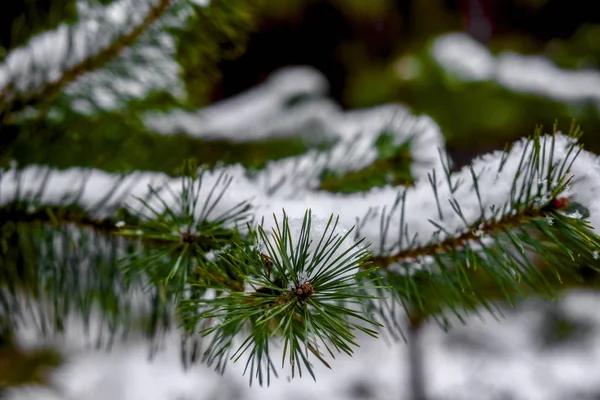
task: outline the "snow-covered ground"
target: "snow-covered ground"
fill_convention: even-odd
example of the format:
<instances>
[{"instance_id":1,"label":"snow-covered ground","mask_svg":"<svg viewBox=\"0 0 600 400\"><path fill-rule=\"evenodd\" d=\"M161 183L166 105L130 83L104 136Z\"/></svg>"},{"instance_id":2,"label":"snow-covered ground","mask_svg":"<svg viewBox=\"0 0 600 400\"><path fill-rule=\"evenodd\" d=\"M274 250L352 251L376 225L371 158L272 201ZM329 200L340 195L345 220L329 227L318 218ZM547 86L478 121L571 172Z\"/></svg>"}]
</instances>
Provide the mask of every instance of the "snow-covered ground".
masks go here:
<instances>
[{"instance_id":1,"label":"snow-covered ground","mask_svg":"<svg viewBox=\"0 0 600 400\"><path fill-rule=\"evenodd\" d=\"M600 393L600 316L595 312L600 306L600 294L589 292L570 292L559 303L551 304L534 301L526 302L514 310L507 310L505 319L496 320L488 315L470 318L466 326L456 325L448 334L432 323L424 329L423 336L427 389L431 399L499 399L532 400L597 399ZM382 339L360 338L361 347L352 358L341 356L332 362L332 371L316 364L316 383L309 377L289 379L286 370L267 387L249 386L247 377L242 377L243 363L230 365L222 377L201 364L186 373L181 369L178 341L174 335L167 341L165 350L152 362L148 362L148 343L141 341L121 344L108 353L94 350L72 353L67 363L54 374L54 389L22 388L8 393L7 400L75 400L234 400L372 399L389 400L407 399L407 343L388 344ZM586 328L573 341L548 344L543 335L549 330L545 322L550 310L560 310Z\"/></svg>"}]
</instances>

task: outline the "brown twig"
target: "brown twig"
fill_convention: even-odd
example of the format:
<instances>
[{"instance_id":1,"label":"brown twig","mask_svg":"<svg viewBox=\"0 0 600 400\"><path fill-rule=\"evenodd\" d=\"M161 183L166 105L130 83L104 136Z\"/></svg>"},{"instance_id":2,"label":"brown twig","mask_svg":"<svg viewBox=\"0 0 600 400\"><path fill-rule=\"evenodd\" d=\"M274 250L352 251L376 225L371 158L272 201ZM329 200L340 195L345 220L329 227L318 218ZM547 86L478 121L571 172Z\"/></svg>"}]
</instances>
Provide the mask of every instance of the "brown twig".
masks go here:
<instances>
[{"instance_id":1,"label":"brown twig","mask_svg":"<svg viewBox=\"0 0 600 400\"><path fill-rule=\"evenodd\" d=\"M568 199L560 198L551 202L549 206L542 209L530 208L524 210L514 215L508 215L499 220L489 220L474 228L456 237L449 237L438 243L432 243L404 250L390 256L372 256L371 263L381 268L385 268L390 265L408 260L416 259L420 256L424 256L451 252L464 247L470 240L478 240L480 236L500 231L505 231L517 227L523 226L524 224L537 218L543 217L553 210L564 208L568 203Z\"/></svg>"}]
</instances>

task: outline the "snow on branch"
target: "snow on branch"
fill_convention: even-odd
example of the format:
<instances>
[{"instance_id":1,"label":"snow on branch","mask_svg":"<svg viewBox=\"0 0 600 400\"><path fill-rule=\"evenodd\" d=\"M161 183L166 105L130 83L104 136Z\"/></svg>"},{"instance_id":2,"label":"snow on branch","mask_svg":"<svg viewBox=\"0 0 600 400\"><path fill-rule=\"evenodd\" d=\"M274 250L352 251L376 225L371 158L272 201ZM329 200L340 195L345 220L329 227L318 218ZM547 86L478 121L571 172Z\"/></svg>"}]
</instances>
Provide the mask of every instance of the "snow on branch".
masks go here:
<instances>
[{"instance_id":1,"label":"snow on branch","mask_svg":"<svg viewBox=\"0 0 600 400\"><path fill-rule=\"evenodd\" d=\"M289 135L302 136L309 124L322 125L326 128L335 123L336 115L340 112L339 107L332 102L323 98L328 89L328 84L324 76L317 70L307 67L293 67L280 70L271 75L264 83L241 94L194 112L179 110L167 113L149 113L144 120L148 128L162 134L186 133L192 136L213 139L224 139L243 142L275 137L284 134ZM323 129L321 133L331 135L328 129ZM298 101L298 105L294 106L293 101Z\"/></svg>"},{"instance_id":2,"label":"snow on branch","mask_svg":"<svg viewBox=\"0 0 600 400\"><path fill-rule=\"evenodd\" d=\"M410 246L424 245L434 238L442 240L449 235L459 235L466 230L477 227L473 225L481 219L482 210L486 220L498 219L515 211L511 208L515 203L515 191L527 185L529 176L517 174L524 168L530 168L521 160L531 152L531 140L525 139L515 143L508 153L498 151L475 159L470 166L448 176L436 173L432 179L422 179L410 188L388 186L357 194L343 195L320 191L306 191L298 199L266 193L245 175L243 168L235 166L205 172L205 187L212 187L223 171L232 178L232 182L215 209L215 213L221 212L244 200L250 201L256 222L284 211L291 218L301 218L309 207L318 216L340 215L340 225L348 229L360 222L360 234L377 247L382 242L399 245L400 222L402 217L406 226L406 235L412 239ZM0 206L18 199L36 201L41 205L60 205L67 199L77 197L79 206L106 217L106 211L137 205L137 199L147 195L148 185L160 189L169 194L166 201L173 203L181 186L181 178L170 178L163 174L149 173L136 173L126 177L92 169L73 168L63 171L28 165L23 171L12 170L4 172L0 180ZM574 139L557 132L552 143L551 136L541 136L542 147L547 163L551 153L556 166L564 165L561 172L572 174L573 178L562 194L586 208L592 227L600 226L600 205L597 194L600 189L600 161L597 156L573 146ZM548 194L559 176L535 175L535 186L540 186L541 193ZM205 202L210 194L207 190L198 202L198 207ZM541 207L548 198L536 195L537 204ZM381 228L382 218L390 221L384 233ZM473 184L473 174L477 177L477 191ZM398 251L409 245L405 243L393 251ZM156 207L165 207L167 203L156 203ZM456 205L460 205L461 213L456 213ZM438 232L442 226L444 232Z\"/></svg>"},{"instance_id":3,"label":"snow on branch","mask_svg":"<svg viewBox=\"0 0 600 400\"><path fill-rule=\"evenodd\" d=\"M435 40L431 48L432 56L443 68L465 80L478 81L494 81L510 90L540 95L564 102L574 102L591 101L600 105L600 72L593 70L571 70L561 69L544 57L538 56L526 56L510 52L505 52L495 57L484 45L479 43L469 36L461 33L455 33L441 36Z\"/></svg>"},{"instance_id":4,"label":"snow on branch","mask_svg":"<svg viewBox=\"0 0 600 400\"><path fill-rule=\"evenodd\" d=\"M116 107L125 98L142 96L155 89L166 88L182 93L182 86L178 79L179 65L170 57L174 51L173 39L167 34L156 28L155 23L159 18L162 25L180 25L188 13L185 1L163 0L149 2L145 0L120 0L103 7L84 2L77 3L81 19L73 25L63 24L56 28L33 37L26 45L12 51L0 66L0 98L8 109L2 111L7 115L18 112L29 106L56 95L66 86L66 96L71 98L74 108L80 112L88 113L96 107L107 109ZM115 59L116 63L112 67L120 71L118 78L108 70L100 69ZM161 18L170 8L173 15ZM131 47L141 37L141 42Z\"/></svg>"},{"instance_id":5,"label":"snow on branch","mask_svg":"<svg viewBox=\"0 0 600 400\"><path fill-rule=\"evenodd\" d=\"M277 193L281 196L292 197L301 197L305 190L318 190L324 171L340 175L347 172L358 171L373 164L379 158L376 142L385 135L390 136L390 143L386 146L393 147L408 144L410 158L409 162L411 176L416 180L425 177L433 168L441 172L442 168L439 155L446 145L438 125L427 116L416 116L403 106L392 104L366 109L333 114L327 118L337 134L338 140L335 146L328 151L311 150L301 157L283 159L269 162L266 168L253 175L253 179L269 193Z\"/></svg>"},{"instance_id":6,"label":"snow on branch","mask_svg":"<svg viewBox=\"0 0 600 400\"><path fill-rule=\"evenodd\" d=\"M277 221L283 221L298 246L327 240L323 232L328 218L338 216L332 233L349 241L341 248L347 248L354 238L370 245L370 262L377 267L397 300L409 311L416 309L433 316L443 315L447 306L460 318L465 306L487 305L487 300L470 281L485 276L510 299L521 290L521 280L538 293L544 292L549 275L560 278L563 269L577 260L588 261L593 268L600 246L600 239L592 231L600 222L598 198L600 166L598 157L582 150L574 135L555 133L517 141L508 152L495 152L476 159L470 165L453 174L443 162L443 174L435 170L409 188L388 186L357 194L344 195L309 189L297 197L266 192L247 177L243 168L236 166L204 171L190 182L190 177L172 178L162 174L146 173L124 176L87 169L54 170L31 166L21 171L9 170L0 176L0 206L9 208L2 218L14 218L27 224L27 215L43 215L48 207L74 204L86 210L87 219L69 218L69 214L47 211L47 223L63 222L140 239L151 246L144 255L136 255L128 270L149 272L159 286L174 279L176 293L189 286L188 276L199 262L204 276L236 294L232 299L217 299L215 303L234 311L236 302L245 303L254 291L241 290L264 265L269 272L270 260L290 244L275 236L273 248L262 248L252 240L228 247L237 234L230 229L240 222L248 222L250 231L240 230L241 235L261 231L265 238L281 230ZM304 258L284 251L289 260L280 264L282 268L294 268L297 274L305 270ZM267 292L285 302L292 301L282 284L275 279ZM398 318L390 318L390 310L375 308L387 326L397 328ZM130 210L142 220L114 219L122 208ZM550 273L541 272L529 258L534 255L545 261ZM204 314L191 314L188 307L186 320L195 321L188 329L200 324ZM224 265L215 264L214 254L225 254ZM10 205L20 202L30 205L25 212L18 206L11 210ZM204 290L193 298L205 305ZM315 226L306 223L308 209L313 217ZM422 273L417 286L413 277ZM215 361L222 367L221 354ZM303 287L299 279L296 289ZM185 295L183 301L193 301Z\"/></svg>"},{"instance_id":7,"label":"snow on branch","mask_svg":"<svg viewBox=\"0 0 600 400\"><path fill-rule=\"evenodd\" d=\"M384 105L367 109L344 112L331 100L325 97L328 87L325 77L318 71L309 66L284 68L271 75L265 82L246 92L203 109L193 112L179 110L166 113L151 113L147 115L145 121L148 128L163 134L181 133L213 140L222 139L238 142L246 142L279 137L301 137L310 142L335 142L330 151L312 150L301 157L295 157L269 162L266 168L252 175L252 180L269 194L276 192L280 195L299 196L305 191L318 188L323 172L340 174L360 170L372 164L379 156L376 147L376 141L386 134L390 140L387 146L408 145L410 173L415 180L424 177L433 169L442 170L439 154L445 148L445 142L438 125L430 117L414 115L407 107L395 104Z\"/></svg>"},{"instance_id":8,"label":"snow on branch","mask_svg":"<svg viewBox=\"0 0 600 400\"><path fill-rule=\"evenodd\" d=\"M35 207L68 205L73 202L88 212L92 218L109 218L119 208L130 208L135 211L143 212L145 208L138 200L147 198L152 193L161 193L169 204L174 205L180 200L174 193L181 193L182 178L171 178L165 174L157 173L136 172L126 175L105 172L97 169L73 168L66 170L57 170L40 166L31 165L23 169L13 169L3 172L0 176L0 207L16 201L30 202L32 211ZM208 171L203 176L204 188L220 187L224 186L223 173L234 179L234 189L226 191L210 215L216 215L230 208L244 199L250 199L260 195L244 177L244 170L239 165L218 171ZM159 202L157 196L153 196L148 205L164 208L167 203ZM202 190L202 204L206 203L211 191ZM150 218L152 213L142 214Z\"/></svg>"},{"instance_id":9,"label":"snow on branch","mask_svg":"<svg viewBox=\"0 0 600 400\"><path fill-rule=\"evenodd\" d=\"M475 223L481 220L482 212L486 220L500 219L514 211L514 191L528 184L529 176L517 174L528 164L521 161L524 155L531 156L531 140L525 139L514 144L509 153L495 152L476 159L468 166L446 178L444 174L430 175L433 180L421 179L412 188L390 187L374 189L366 193L347 195L337 195L324 192L313 192L298 200L290 199L269 198L268 212L279 207L285 209L289 215L300 215L308 207L317 215L339 214L344 225L349 227L360 221L360 234L377 247L381 242L399 245L394 251L426 244L436 237L439 241L450 235L459 235L463 232L477 229ZM557 132L551 152L551 136L542 136L543 150L547 163L551 153L556 166L566 163L562 173L569 171L574 177L562 196L570 198L590 210L589 219L593 226L600 226L599 204L595 195L600 189L600 163L596 155L573 148L573 139ZM544 193L549 193L547 186L557 185L558 173L548 180L547 176L535 176L536 186L541 185ZM411 239L400 246L398 234L401 230ZM390 221L384 233L381 228L382 219ZM477 178L478 194L473 184L473 173ZM540 207L546 199L542 196L536 197ZM458 204L461 210L460 214L455 211ZM401 228L402 219L406 227ZM439 232L441 226L444 232Z\"/></svg>"}]
</instances>

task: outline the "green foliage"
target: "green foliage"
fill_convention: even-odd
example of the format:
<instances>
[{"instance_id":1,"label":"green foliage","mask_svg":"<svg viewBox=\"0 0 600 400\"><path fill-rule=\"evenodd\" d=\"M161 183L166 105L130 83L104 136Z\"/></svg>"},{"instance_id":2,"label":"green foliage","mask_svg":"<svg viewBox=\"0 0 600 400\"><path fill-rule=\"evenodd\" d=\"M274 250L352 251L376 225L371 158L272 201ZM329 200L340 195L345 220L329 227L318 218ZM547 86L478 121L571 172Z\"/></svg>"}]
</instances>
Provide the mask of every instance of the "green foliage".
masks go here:
<instances>
[{"instance_id":1,"label":"green foliage","mask_svg":"<svg viewBox=\"0 0 600 400\"><path fill-rule=\"evenodd\" d=\"M473 187L480 201L481 217L472 224L465 221L459 201L452 200L452 206L457 216L465 222L464 230L449 233L441 226L430 220L438 229L430 241L422 246L413 246L408 236L409 228L404 222L404 199L398 198L394 207L400 206L402 218L398 244L406 249L392 255L380 255L373 258L375 265L379 265L384 284L393 288L393 297L411 314L435 318L446 328L449 322L446 317L448 309L461 320L465 312L483 306L493 313L495 301L502 299L512 304L514 299L531 293L553 295L564 275L572 279L577 262L583 262L592 267L597 254L593 251L600 246L600 239L586 220L564 214L565 200L560 196L570 182L569 169L580 150L576 142L572 143L567 157L557 163L552 158L555 138L540 136L539 131L527 144L513 181L510 198L504 206L489 210L492 215L487 217L480 197L477 177L472 168ZM389 225L390 214L382 217L383 234ZM382 314L393 327L394 322L389 320L389 313L395 315L393 310L382 310ZM436 238L442 233L447 235L443 241ZM395 264L393 271L385 268ZM531 260L534 253L537 260ZM502 173L502 163L498 172ZM435 187L435 175L432 182Z\"/></svg>"},{"instance_id":2,"label":"green foliage","mask_svg":"<svg viewBox=\"0 0 600 400\"><path fill-rule=\"evenodd\" d=\"M140 199L144 209L139 214L138 222L131 226L121 227L118 234L125 237L134 237L153 244L149 252L145 251L140 254L133 254L133 261L129 260L125 265L126 271L148 273L153 281L159 284L169 285L173 279L175 291L179 293L189 280L188 273L193 273L197 265L207 265L206 254L211 251L220 250L239 240L238 230L245 224L250 222L250 206L246 201L242 201L233 207L215 215L215 209L233 180L222 172L209 192L205 202L199 203L203 187L202 180L205 170L197 172L194 164L190 162L184 166L181 190L175 193L169 186L162 190L150 188L149 199ZM171 199L176 201L174 206L169 205Z\"/></svg>"},{"instance_id":3,"label":"green foliage","mask_svg":"<svg viewBox=\"0 0 600 400\"><path fill-rule=\"evenodd\" d=\"M260 385L269 381L271 372L277 375L269 350L269 343L273 337L281 337L284 343L282 367L287 357L294 377L297 370L301 377L303 367L315 378L309 358L309 351L328 367L329 365L322 353L324 348L334 359L336 351L352 355L352 346L356 346L354 331L358 330L376 337L377 332L362 325L379 326L361 311L353 309L352 305L361 305L364 297L356 294L362 288L357 279L372 273L371 269L355 274L370 255L359 241L346 248L342 247L351 232L342 235L336 231L338 221L330 217L318 242L313 244L311 237L311 211L305 214L300 232L294 238L288 219L285 214L281 225L275 220L276 228L273 234L258 226L258 239L266 253L261 253L257 247L237 248L233 251L225 251L221 258L246 286L246 290L229 292L221 285L200 286L215 290L217 294L214 298L201 297L188 300L183 310L185 324L190 331L203 320L213 321L209 327L201 330L201 334L214 336L205 356L209 365L218 360L217 366L221 369L237 334L246 334L246 338L230 358L237 361L245 352L249 352L246 370L250 369L250 383L256 377Z\"/></svg>"},{"instance_id":4,"label":"green foliage","mask_svg":"<svg viewBox=\"0 0 600 400\"><path fill-rule=\"evenodd\" d=\"M415 113L430 115L440 126L451 149L467 149L469 153L476 154L502 148L505 143L517 140L533 126L543 121L567 121L575 119L590 132L600 129L598 108L592 102L571 104L539 95L518 92L504 87L493 81L466 81L445 71L431 56L431 45L435 37L430 37L424 41L414 40L401 46L392 62L383 63L365 55L354 62L348 81L344 99L350 107L365 107L388 102L398 102L409 104ZM589 39L596 35L596 28L589 26L581 28L580 32L571 40L548 45L547 54L560 65L568 68L585 67L591 68L595 61L594 41ZM596 152L600 151L600 144L595 135L587 135L583 139L588 150ZM522 36L518 36L519 44L525 40Z\"/></svg>"},{"instance_id":5,"label":"green foliage","mask_svg":"<svg viewBox=\"0 0 600 400\"><path fill-rule=\"evenodd\" d=\"M108 330L109 344L118 330L122 330L131 307L130 300L122 297L121 287L122 279L117 266L119 249L122 245L122 240L107 237L90 230L76 230L68 226L53 226L40 221L26 222L15 222L4 219L2 223L1 232L0 261L2 278L1 311L3 329L13 329L33 323L43 336L65 331L69 317L75 315L83 317L84 325L89 328L89 316L95 308L100 307Z\"/></svg>"},{"instance_id":6,"label":"green foliage","mask_svg":"<svg viewBox=\"0 0 600 400\"><path fill-rule=\"evenodd\" d=\"M65 330L68 315L82 315L87 324L93 309L101 310L108 337L98 336L98 346L107 339L109 345L119 332L126 332L136 320L151 339L172 326L175 311L187 337L204 336L209 344L199 358L223 372L228 360L237 361L247 355L247 372L262 385L276 372L269 343L279 337L284 343L283 363L286 359L295 374L307 370L314 378L310 354L329 367L325 352L333 358L337 352L352 354L356 330L375 335L380 324L370 317L372 313L395 334L402 334L397 304L414 319L436 318L446 327L448 310L459 317L483 305L494 313L494 302L501 298L510 301L530 293L552 294L557 287L549 282L574 273L578 262L594 265L592 249L600 249L600 241L584 219L565 215L561 195L569 181L569 167L578 154L577 143L573 142L566 158L557 163L552 158L555 138L537 134L528 142L515 177L509 201L486 218L480 199L481 218L458 232L447 232L448 238L417 245L409 239L408 228L402 218L397 251L381 242L377 253L369 253L361 241L350 243L350 232L339 233L332 215L317 241L313 237L315 230L310 211L305 214L299 233L295 234L286 214L272 232L251 223L250 205L241 199L237 206L215 213L231 180L221 173L209 188L203 182L209 172L189 162L183 166L180 191L171 186L151 187L147 197L139 199L141 209L113 210L108 221L88 219L86 212L76 209L77 198L64 202L72 205L60 212L31 201L31 194L2 208L1 216L2 308L4 329L18 328L27 312L38 321L42 334ZM399 206L403 219L406 191L399 195L389 212L381 216L381 237L386 237L390 217ZM150 308L136 310L129 296L144 288ZM395 156L398 150L389 146L389 137L383 134L378 143L381 156ZM33 307L19 303L23 298L52 307ZM477 174L472 170L473 187L480 200ZM453 202L454 213L464 220L460 203ZM32 199L42 199L46 185ZM424 267L417 267L425 257L431 259ZM123 216L125 225L114 220Z\"/></svg>"},{"instance_id":7,"label":"green foliage","mask_svg":"<svg viewBox=\"0 0 600 400\"><path fill-rule=\"evenodd\" d=\"M408 246L404 253L374 256L355 244L335 259L330 260L350 234L327 236L331 218L317 248L310 251L311 217L306 214L298 242L293 241L287 218L272 237L259 227L258 232L240 230L240 223L247 222L249 205L243 202L219 216L208 218L231 182L221 175L204 204L199 204L203 176L190 163L184 168L181 192L174 193L170 188L150 188L150 198L140 199L145 213L116 211L126 217L127 227L115 231L114 220L101 222L91 220L73 204L57 210L46 208L30 210L29 202L15 202L4 207L2 225L2 271L7 291L3 292L4 315L14 316L4 321L6 329L19 325L20 313L13 313L21 296L54 305L39 322L42 332L63 331L72 306L87 322L94 307L101 309L109 330L109 342L135 313L126 295L149 284L151 305L144 330L152 338L171 325L171 312L176 308L188 335L204 324L200 332L212 341L201 358L221 371L229 358L237 360L247 352L251 378L268 383L271 372L276 373L269 351L269 341L275 336L281 337L293 372L304 369L313 374L308 352L327 365L321 347L334 357L334 350L351 354L356 329L375 335L375 331L359 323L378 324L347 305L371 306L388 325L397 328L399 319L374 301L373 296L386 297L390 287L396 300L412 315L443 317L448 308L458 315L482 305L491 308L490 298L523 294L523 286L540 294L552 290L540 268L526 257L529 252L540 255L551 275L560 276L559 271L574 260L573 251L591 258L588 248L597 248L600 243L583 221L566 217L550 207L566 186L567 160L559 167L545 161L545 152L540 152L540 136L530 141L531 153L521 161L526 180L523 187L514 186L513 199L501 210L496 210L497 222L482 218L464 234L451 235L448 242L432 242L420 247ZM25 127L3 154L5 163L14 159L23 164L43 162L61 166L86 165L82 158L58 160L59 149L82 141L81 150L72 152L108 169L139 168L172 171L173 164L158 164L158 151L147 151L149 162L131 165L122 162L133 148L154 136L144 132L136 112L151 103L132 103L127 110L83 116L70 115L68 130L59 124L54 128L57 148L49 152L47 137L31 135ZM322 187L333 191L354 192L389 183L408 183L410 142L395 144L391 135L384 132L377 140L378 161L363 170L341 176L325 172ZM211 147L201 154L187 137L153 137L163 149L171 139L176 149L187 148L210 164ZM82 149L99 149L100 157L118 144L122 145L124 157L110 157L115 166L104 165ZM380 267L378 275L387 287L375 286L366 272L352 273L368 259ZM537 176L547 176L549 181L556 182L545 205L536 203L543 187L532 184ZM437 268L412 272L413 258L425 255L432 257ZM267 247L267 260L252 242L257 235ZM158 96L156 105L176 104L176 99ZM400 263L407 268L403 275L389 269L390 265ZM472 234L477 228L493 240L485 242ZM230 350L239 334L247 336L237 350ZM121 140L125 131L131 132L132 143ZM45 133L51 133L53 121L48 120ZM53 250L58 236L61 250ZM455 212L461 215L460 205L455 203ZM82 228L63 225L68 221ZM176 200L174 208L168 199ZM179 140L188 140L184 147Z\"/></svg>"},{"instance_id":8,"label":"green foliage","mask_svg":"<svg viewBox=\"0 0 600 400\"><path fill-rule=\"evenodd\" d=\"M454 216L466 224L452 233L433 221L438 231L421 245L405 223L407 190L401 188L394 202L380 213L380 237L387 239L393 216L401 215L397 243L372 243L372 253L357 229L342 233L334 215L322 227L313 220L309 203L297 233L286 212L272 231L255 221L251 203L245 198L228 208L221 206L233 179L211 169L227 163L240 163L252 170L264 167L265 161L304 153L309 147L328 148L325 142L308 144L298 139L274 139L246 144L195 139L182 134L170 136L148 132L141 119L148 110L191 109L210 101L209 78L218 76L218 62L240 55L256 22L255 14L263 2L212 0L209 7L192 6L192 17L183 28L167 28L176 38L176 55L189 96L183 100L166 91L153 91L144 99L119 99L120 105L110 112L94 105L88 116L72 109L74 97L61 90L87 73L103 68L117 74L127 68L113 62L121 51L133 45L172 4L163 0L140 26L66 72L62 77L16 99L0 91L1 112L0 165L7 168L14 160L20 167L35 163L61 168L87 166L122 172L139 169L166 172L177 177L182 186L149 187L148 195L137 199L139 207L125 207L116 193L126 193L124 176L97 203L82 207L83 186L50 204L42 202L48 192L50 171L35 194L25 190L21 176L16 172L16 197L0 206L0 329L4 332L16 331L26 324L34 324L43 335L67 332L71 316L82 318L87 335L98 346L110 346L118 336L134 329L143 331L152 342L177 325L183 330L183 342L202 340L207 345L198 357L197 345L189 356L182 348L183 364L200 359L222 372L229 361L246 360L246 372L261 385L277 374L271 343L283 342L282 367L289 364L293 376L308 372L314 379L313 358L327 366L338 353L353 354L358 332L376 337L384 324L395 335L401 335L404 315L414 323L433 317L447 328L449 313L460 317L483 306L493 312L499 298L509 302L531 293L547 295L585 275L581 267L594 268L600 240L585 220L586 212L576 202L567 206L563 193L571 178L569 170L580 149L574 141L565 160L553 161L555 138L537 133L528 141L513 181L510 199L501 207L485 211L477 173L471 168L471 182L454 182L448 163L443 177L453 188L468 184L479 200L480 218L469 224L459 200L451 199ZM481 132L520 132L534 120L571 114L571 108L550 100L516 94L490 82L464 83L440 70L427 55L421 54L415 64L421 78L396 81L397 86L385 84L393 70L380 65L352 81L351 99L365 86L372 91L359 101L374 102L381 96L405 100L436 118L454 141ZM391 133L383 131L376 141L377 160L361 170L340 174L328 170L322 174L320 190L352 194L388 184L411 186L411 140L396 144ZM441 217L437 174L429 178ZM91 317L100 314L101 325L92 339ZM181 158L200 159L203 168L190 161L175 173ZM22 382L21 378L6 378L0 368L0 382ZM581 212L582 219L565 213L569 206ZM469 118L455 118L463 109L469 109ZM584 116L593 121L598 111L585 111ZM350 14L365 6L352 1ZM387 1L379 1L377 11L386 10ZM55 25L50 15L44 26ZM18 34L15 43L27 40Z\"/></svg>"}]
</instances>

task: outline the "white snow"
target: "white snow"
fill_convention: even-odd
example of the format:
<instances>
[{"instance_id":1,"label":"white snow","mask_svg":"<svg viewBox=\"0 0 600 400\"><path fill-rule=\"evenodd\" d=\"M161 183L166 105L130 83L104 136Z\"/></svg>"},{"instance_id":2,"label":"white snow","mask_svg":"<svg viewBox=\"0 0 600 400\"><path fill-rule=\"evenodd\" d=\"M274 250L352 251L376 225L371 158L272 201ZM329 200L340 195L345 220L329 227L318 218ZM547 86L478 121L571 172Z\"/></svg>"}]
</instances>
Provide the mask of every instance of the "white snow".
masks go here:
<instances>
[{"instance_id":1,"label":"white snow","mask_svg":"<svg viewBox=\"0 0 600 400\"><path fill-rule=\"evenodd\" d=\"M443 68L464 80L471 81L494 81L510 90L535 94L568 103L590 101L600 104L600 72L596 70L569 70L560 68L551 61L544 57L535 55L528 56L510 52L505 52L496 57L484 46L468 35L461 33L453 33L440 36L434 42L431 48L432 56Z\"/></svg>"},{"instance_id":2,"label":"white snow","mask_svg":"<svg viewBox=\"0 0 600 400\"><path fill-rule=\"evenodd\" d=\"M361 336L354 357L340 356L331 363L332 371L315 363L316 383L308 376L301 379L288 380L288 373L284 371L268 387L248 386L248 376L242 376L244 360L229 365L223 378L201 364L185 374L182 370L178 350L178 339L173 335L166 340L165 348L153 362L148 362L148 344L140 340L120 345L109 353L93 350L70 352L72 359L55 374L54 389L28 387L14 390L6 395L7 400L45 399L118 400L195 400L224 399L265 400L319 398L335 400L358 399L394 400L407 398L408 384L407 343L388 344L384 341ZM593 292L569 292L557 306L576 319L591 322L593 331L584 340L550 348L542 347L540 338L542 317L549 305L534 301L522 304L515 310L506 310L506 317L498 321L485 315L483 321L475 317L468 318L466 325L457 324L447 334L434 324L425 327L422 335L427 393L434 399L494 400L502 397L520 400L561 400L567 398L584 398L600 391L597 381L597 366L600 361L600 318L592 311L600 307L600 296ZM364 386L370 395L353 395L353 388ZM276 361L281 355L280 348L273 355Z\"/></svg>"},{"instance_id":3,"label":"white snow","mask_svg":"<svg viewBox=\"0 0 600 400\"><path fill-rule=\"evenodd\" d=\"M352 226L371 209L374 217L362 227L361 234L377 248L382 239L380 229L380 217L384 207L388 207L386 216L391 214L390 228L384 242L391 244L397 241L400 228L401 205L392 212L390 209L397 195L406 189L405 219L410 237L418 233L417 244L423 244L429 241L438 228L428 221L433 221L452 234L461 234L466 228L462 219L453 211L450 201L455 199L460 204L466 220L471 225L481 216L479 201L472 187L471 172L468 166L452 175L452 186L457 182L462 182L453 193L447 181L438 175L438 193L442 218L438 214L438 209L430 182L423 178L407 189L391 186L373 189L367 192L348 195L342 195L323 192L302 192L300 198L287 197L282 199L276 195L268 198L268 204L263 215L268 215L283 208L291 216L299 216L307 208L311 208L316 215L326 216L331 214L340 215L342 223L348 227ZM473 160L472 167L478 177L482 204L487 219L492 218L491 206L501 210L510 199L513 180L525 148L526 139L514 144L505 160L503 169L499 173L499 166L503 159L503 152L496 152ZM593 226L598 227L600 223L599 205L596 194L600 188L600 162L596 155L583 151L571 167L571 173L576 177L565 194L589 209L591 214L589 218ZM554 152L554 162L558 163L567 156L571 139L561 134L557 134ZM547 152L546 161L549 155L551 146L550 136L546 136L542 146ZM521 187L525 176L521 176L516 187ZM446 234L442 233L438 238L443 240ZM262 211L263 207L259 207L258 212Z\"/></svg>"},{"instance_id":4,"label":"white snow","mask_svg":"<svg viewBox=\"0 0 600 400\"><path fill-rule=\"evenodd\" d=\"M181 193L181 179L169 178L166 174L138 172L128 175L122 183L107 201L100 203L104 197L123 176L94 169L74 168L60 171L32 165L18 171L13 169L0 175L0 206L16 199L19 190L21 199L36 200L41 204L50 205L61 204L64 195L73 195L81 190L77 204L99 216L104 216L114 211L114 207L127 207L141 211L142 215L151 216L150 212L139 202L138 198L146 198L149 187L159 190L165 185L169 185L172 190L162 190L160 197L172 207L177 208L178 200L173 193ZM242 202L260 194L244 177L244 170L239 165L226 168L225 176L234 180L234 185L238 190L227 190L208 217L213 218ZM206 171L202 181L201 200L196 211L199 214L203 205L209 197L212 188L222 189L226 181L220 178L222 171ZM161 210L165 207L156 196L152 196L148 202L150 206ZM41 197L35 198L43 186L45 178L49 177Z\"/></svg>"},{"instance_id":5,"label":"white snow","mask_svg":"<svg viewBox=\"0 0 600 400\"><path fill-rule=\"evenodd\" d=\"M321 73L309 67L294 67L281 70L271 75L266 82L239 95L195 112L177 111L166 113L149 114L146 119L146 123L149 128L163 134L179 133L183 132L196 137L214 137L238 141L250 141L273 136L271 133L283 128L294 129L293 134L299 134L307 120L327 124L327 117L339 108L330 102L322 101L316 103L312 102L298 109L285 110L285 102L296 96L322 96L327 91L328 85Z\"/></svg>"},{"instance_id":6,"label":"white snow","mask_svg":"<svg viewBox=\"0 0 600 400\"><path fill-rule=\"evenodd\" d=\"M465 34L449 34L438 37L434 42L431 50L436 61L441 65L464 79L473 80L488 80L493 78L496 68L496 60L489 50L482 44Z\"/></svg>"}]
</instances>

